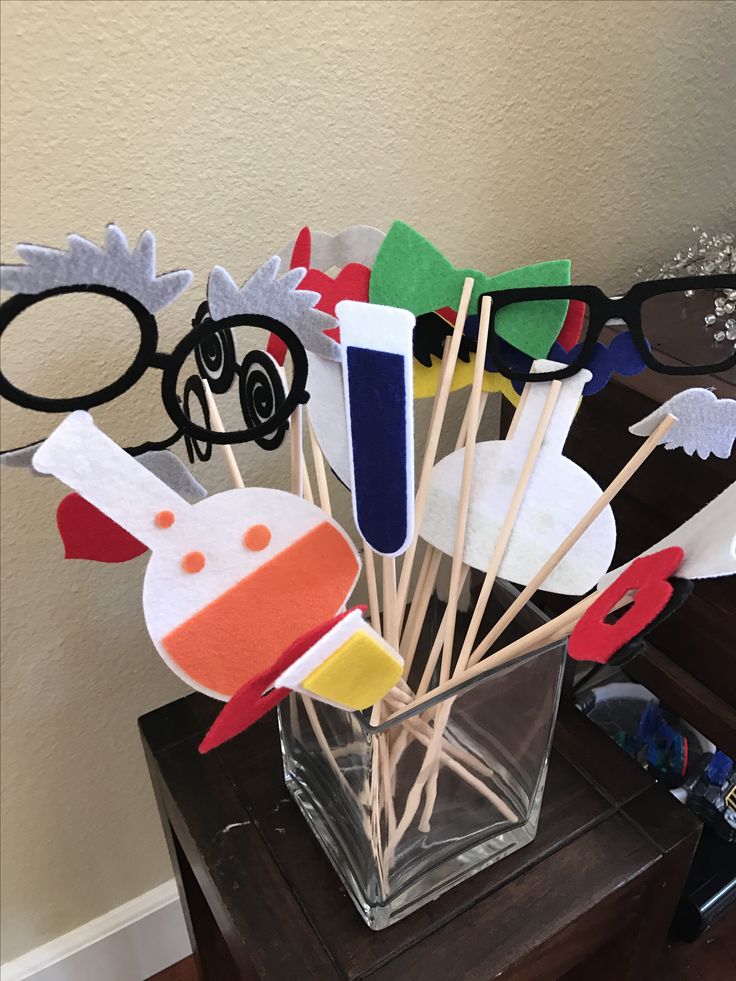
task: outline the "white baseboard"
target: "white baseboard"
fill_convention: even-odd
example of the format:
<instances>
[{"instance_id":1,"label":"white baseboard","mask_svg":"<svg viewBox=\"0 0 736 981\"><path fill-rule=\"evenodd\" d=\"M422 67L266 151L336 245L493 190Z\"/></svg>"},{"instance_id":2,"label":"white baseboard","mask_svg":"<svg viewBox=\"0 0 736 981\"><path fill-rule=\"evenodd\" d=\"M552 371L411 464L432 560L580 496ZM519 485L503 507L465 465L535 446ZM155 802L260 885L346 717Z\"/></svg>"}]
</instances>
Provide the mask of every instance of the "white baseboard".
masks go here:
<instances>
[{"instance_id":1,"label":"white baseboard","mask_svg":"<svg viewBox=\"0 0 736 981\"><path fill-rule=\"evenodd\" d=\"M146 893L60 937L0 966L0 981L132 981L142 981L191 954L191 947L175 882L172 878Z\"/></svg>"}]
</instances>

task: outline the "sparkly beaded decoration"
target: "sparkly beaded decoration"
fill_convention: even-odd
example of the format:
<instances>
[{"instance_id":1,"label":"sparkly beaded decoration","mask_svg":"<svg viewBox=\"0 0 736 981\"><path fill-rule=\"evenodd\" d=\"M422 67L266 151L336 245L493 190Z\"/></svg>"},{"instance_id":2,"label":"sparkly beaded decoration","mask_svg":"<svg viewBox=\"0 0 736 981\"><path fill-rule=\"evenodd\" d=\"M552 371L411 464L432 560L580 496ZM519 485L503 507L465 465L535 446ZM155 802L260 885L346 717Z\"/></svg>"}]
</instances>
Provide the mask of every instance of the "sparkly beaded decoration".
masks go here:
<instances>
[{"instance_id":1,"label":"sparkly beaded decoration","mask_svg":"<svg viewBox=\"0 0 736 981\"><path fill-rule=\"evenodd\" d=\"M709 233L695 225L692 230L695 237L688 247L660 266L653 278L672 278L686 276L736 273L736 235L732 232ZM717 345L726 342L736 342L736 289L725 289L723 294L715 298L713 312L704 316L704 325L713 329L713 340ZM637 278L641 278L643 271L642 267L637 272ZM692 295L692 291L686 291L686 295Z\"/></svg>"}]
</instances>

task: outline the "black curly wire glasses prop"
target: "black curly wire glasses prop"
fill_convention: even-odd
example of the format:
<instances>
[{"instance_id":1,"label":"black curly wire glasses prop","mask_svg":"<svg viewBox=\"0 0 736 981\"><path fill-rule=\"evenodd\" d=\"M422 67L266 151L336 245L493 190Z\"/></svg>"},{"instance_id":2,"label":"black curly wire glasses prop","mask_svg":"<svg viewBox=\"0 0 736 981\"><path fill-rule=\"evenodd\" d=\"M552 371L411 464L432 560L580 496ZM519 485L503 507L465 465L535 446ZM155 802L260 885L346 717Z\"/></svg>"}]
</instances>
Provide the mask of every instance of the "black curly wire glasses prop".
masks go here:
<instances>
[{"instance_id":1,"label":"black curly wire glasses prop","mask_svg":"<svg viewBox=\"0 0 736 981\"><path fill-rule=\"evenodd\" d=\"M276 412L286 399L287 393L283 375L276 361L267 351L249 350L239 365L232 331L222 328L204 339L195 350L195 359L200 376L207 380L213 394L226 394L231 388L237 376L239 380L239 397L244 420L249 429L253 429L272 419ZM283 422L273 432L254 438L256 444L267 450L277 449L283 442L288 428L288 422ZM195 329L212 324L206 299L200 305L191 324Z\"/></svg>"},{"instance_id":2,"label":"black curly wire glasses prop","mask_svg":"<svg viewBox=\"0 0 736 981\"><path fill-rule=\"evenodd\" d=\"M217 320L212 319L207 301L200 304L190 332L181 338L171 353L158 352L159 331L155 315L149 306L159 309L173 297L162 298L167 279L183 274L169 274L159 277L147 272L142 284L132 284L130 291L108 283L63 282L45 289L38 286L78 271L73 264L93 249L107 261L130 265L143 263L153 252L152 238L145 233L132 253L118 228L108 227L108 253L80 237L70 237L70 253L30 246L22 248L38 266L4 267L13 277L7 288L16 288L16 293L0 306L0 338L17 317L43 301L64 294L97 294L120 302L134 317L139 333L139 344L130 364L114 381L94 391L72 397L52 398L30 392L13 383L0 368L0 396L19 406L36 412L57 413L91 409L111 402L128 392L151 368L162 371L161 388L163 404L176 429L169 437L126 448L133 455L166 448L184 437L189 461L210 459L213 445L252 442L271 450L282 443L292 411L309 400L306 388L308 365L306 351L297 333L280 321L261 313L240 312ZM274 335L283 342L292 358L293 376L287 392L279 367L265 351L250 350L238 364L233 333L238 327L261 328L267 337ZM229 392L237 377L244 428L219 433L212 429L201 378L207 379L214 394ZM193 354L199 374L192 374L184 384L182 398L177 393L177 386L187 358ZM195 401L204 425L195 422L191 410ZM273 262L269 259L273 281L278 288ZM179 284L167 287L180 292ZM32 288L23 292L26 283Z\"/></svg>"}]
</instances>

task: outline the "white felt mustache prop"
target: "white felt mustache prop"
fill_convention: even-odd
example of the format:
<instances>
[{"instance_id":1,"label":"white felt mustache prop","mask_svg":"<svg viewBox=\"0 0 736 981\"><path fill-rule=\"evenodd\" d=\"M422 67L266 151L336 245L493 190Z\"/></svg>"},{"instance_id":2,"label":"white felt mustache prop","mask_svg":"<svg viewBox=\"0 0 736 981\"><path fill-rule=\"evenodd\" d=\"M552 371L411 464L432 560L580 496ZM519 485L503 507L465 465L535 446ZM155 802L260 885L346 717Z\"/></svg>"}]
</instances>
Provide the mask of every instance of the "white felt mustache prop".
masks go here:
<instances>
[{"instance_id":1,"label":"white felt mustache prop","mask_svg":"<svg viewBox=\"0 0 736 981\"><path fill-rule=\"evenodd\" d=\"M736 574L736 482L728 487L716 498L663 539L640 555L647 555L675 545L683 549L685 556L677 571L677 576L686 579L714 578ZM598 585L598 590L603 590L620 575L630 562L603 575Z\"/></svg>"},{"instance_id":2,"label":"white felt mustache prop","mask_svg":"<svg viewBox=\"0 0 736 981\"><path fill-rule=\"evenodd\" d=\"M32 465L41 472L53 474L152 550L143 587L143 611L153 643L171 669L193 687L216 698L227 699L250 679L267 668L300 636L336 614L350 596L360 571L360 561L350 540L341 527L313 504L286 492L265 488L243 488L216 494L192 506L96 428L89 413L78 411L69 415L36 452Z\"/></svg>"},{"instance_id":3,"label":"white felt mustache prop","mask_svg":"<svg viewBox=\"0 0 736 981\"><path fill-rule=\"evenodd\" d=\"M592 377L589 371L583 370L562 382L560 393L499 570L499 575L523 586L530 580L602 493L599 487L585 471L561 454L585 384ZM549 383L531 384L513 438L476 444L463 562L479 570L486 571L526 459L549 389ZM612 511L608 505L539 588L576 596L589 590L609 566L615 547L616 531ZM445 458L434 467L420 534L425 540L447 554L453 553L464 456L462 448ZM536 370L552 371L562 366L554 362L537 361Z\"/></svg>"},{"instance_id":4,"label":"white felt mustache prop","mask_svg":"<svg viewBox=\"0 0 736 981\"><path fill-rule=\"evenodd\" d=\"M677 394L643 419L628 428L631 433L643 437L649 436L667 414L675 415L677 421L668 432L664 440L665 450L680 448L691 456L696 453L702 459L707 459L711 454L726 460L731 454L736 436L736 399L719 399L710 389L692 388Z\"/></svg>"}]
</instances>

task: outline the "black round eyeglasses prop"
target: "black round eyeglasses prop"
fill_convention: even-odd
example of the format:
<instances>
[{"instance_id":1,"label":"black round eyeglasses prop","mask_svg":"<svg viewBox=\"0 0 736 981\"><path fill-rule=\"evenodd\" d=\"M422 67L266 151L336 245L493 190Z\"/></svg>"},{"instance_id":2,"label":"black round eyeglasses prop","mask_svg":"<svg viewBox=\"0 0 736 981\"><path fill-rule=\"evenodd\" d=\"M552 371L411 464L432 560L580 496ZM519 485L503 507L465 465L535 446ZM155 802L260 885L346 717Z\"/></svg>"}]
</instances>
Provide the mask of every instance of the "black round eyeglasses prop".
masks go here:
<instances>
[{"instance_id":1,"label":"black round eyeglasses prop","mask_svg":"<svg viewBox=\"0 0 736 981\"><path fill-rule=\"evenodd\" d=\"M296 407L307 402L309 397L306 388L308 365L306 351L296 334L284 324L268 316L241 314L215 321L207 320L181 339L167 359L162 381L162 397L167 413L177 427L192 438L220 445L257 441L272 436L285 425ZM243 396L243 378L249 377L247 354L240 368L241 384L241 402L247 429L219 433L196 424L185 414L177 396L177 383L188 356L215 334L230 331L244 326L261 328L279 337L286 345L292 358L293 374L290 390L279 404L274 403L274 413L254 426L248 425L248 412L253 420L261 420L260 412L253 414L251 404L247 409Z\"/></svg>"},{"instance_id":2,"label":"black round eyeglasses prop","mask_svg":"<svg viewBox=\"0 0 736 981\"><path fill-rule=\"evenodd\" d=\"M109 297L123 304L135 318L140 334L138 350L125 372L113 382L93 392L66 398L48 398L25 391L14 384L0 370L0 396L23 408L50 413L70 412L76 410L88 410L116 399L129 390L155 362L158 339L158 330L155 317L136 299L127 293L102 285L74 285L53 288L37 294L16 294L0 306L0 337L18 316L36 304L56 296L75 293L93 293Z\"/></svg>"},{"instance_id":3,"label":"black round eyeglasses prop","mask_svg":"<svg viewBox=\"0 0 736 981\"><path fill-rule=\"evenodd\" d=\"M186 381L181 402L183 411L188 418L192 419L191 402L193 396L200 409L205 428L209 429L211 425L210 412L202 379L199 375L192 375ZM189 460L192 464L198 459L203 462L207 462L212 457L212 444L208 441L199 441L184 433L185 446Z\"/></svg>"},{"instance_id":4,"label":"black round eyeglasses prop","mask_svg":"<svg viewBox=\"0 0 736 981\"><path fill-rule=\"evenodd\" d=\"M235 348L232 332L227 330L219 330L206 338L195 350L195 359L200 376L206 379L213 394L225 394L232 386L237 369ZM207 301L202 301L192 322L194 329L212 323Z\"/></svg>"},{"instance_id":5,"label":"black round eyeglasses prop","mask_svg":"<svg viewBox=\"0 0 736 981\"><path fill-rule=\"evenodd\" d=\"M528 382L544 382L571 377L586 366L595 352L596 345L609 319L623 320L645 365L655 372L676 376L690 376L723 373L736 365L736 353L722 357L719 361L695 365L685 363L673 353L671 360L659 360L655 346L648 342L645 326L642 322L642 308L647 301L675 292L719 291L725 289L736 289L736 276L729 274L683 277L635 283L623 297L611 298L596 286L532 287L487 292L492 300L488 345L491 357L499 372L513 381ZM498 320L504 309L513 305L546 300L573 300L583 303L588 309L589 321L586 333L575 360L562 369L533 373L527 370L520 370L510 363L497 330Z\"/></svg>"},{"instance_id":6,"label":"black round eyeglasses prop","mask_svg":"<svg viewBox=\"0 0 736 981\"><path fill-rule=\"evenodd\" d=\"M279 407L283 405L287 397L282 375L273 357L265 351L251 350L245 356L239 370L239 394L243 416L250 430L273 419ZM255 439L256 444L270 451L279 447L283 441L288 427L288 422L284 422L270 434Z\"/></svg>"}]
</instances>

